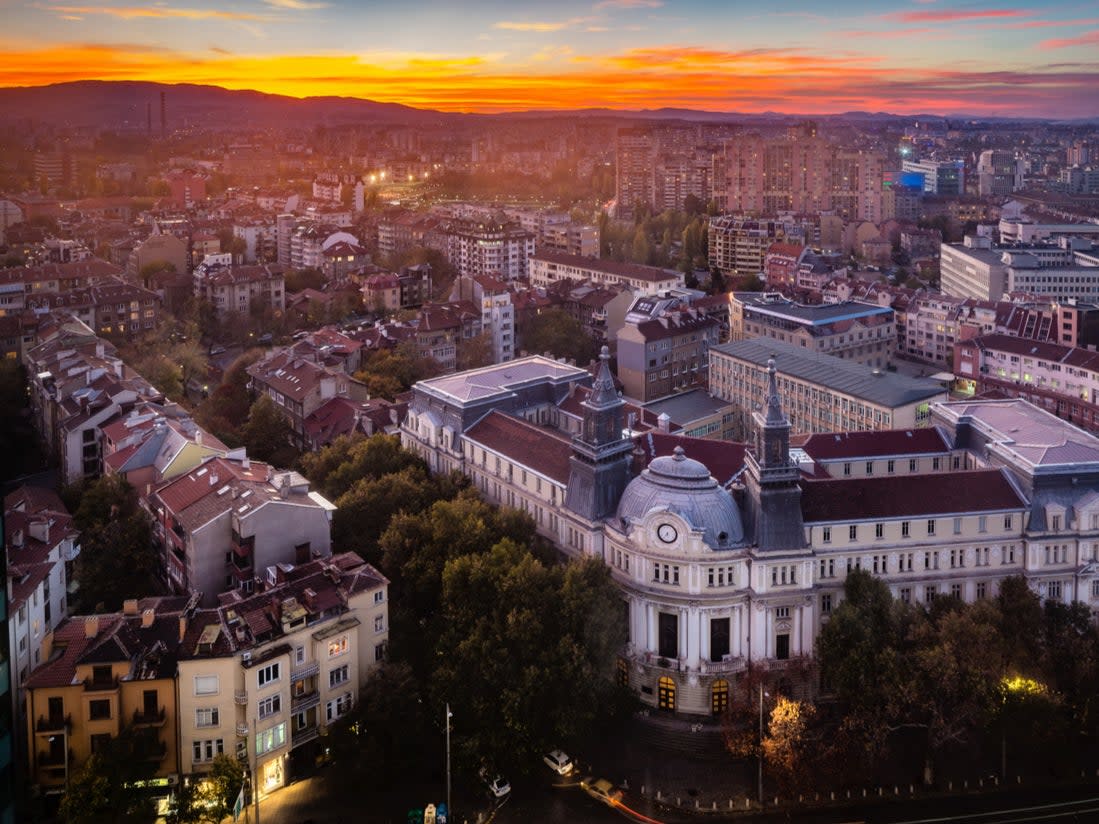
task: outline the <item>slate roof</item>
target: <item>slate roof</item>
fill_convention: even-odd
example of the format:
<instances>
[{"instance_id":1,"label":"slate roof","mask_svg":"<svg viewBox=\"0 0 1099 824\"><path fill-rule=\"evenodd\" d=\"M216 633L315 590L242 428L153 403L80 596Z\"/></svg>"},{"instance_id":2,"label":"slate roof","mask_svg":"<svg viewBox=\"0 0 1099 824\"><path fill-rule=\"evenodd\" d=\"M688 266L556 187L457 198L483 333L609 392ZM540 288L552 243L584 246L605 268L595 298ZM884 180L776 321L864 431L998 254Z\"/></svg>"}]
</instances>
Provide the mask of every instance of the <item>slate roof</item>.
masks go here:
<instances>
[{"instance_id":1,"label":"slate roof","mask_svg":"<svg viewBox=\"0 0 1099 824\"><path fill-rule=\"evenodd\" d=\"M936 428L836 433L820 433L811 435L801 444L801 448L815 460L821 461L847 459L918 455L937 455L948 453L952 447L942 432Z\"/></svg>"},{"instance_id":2,"label":"slate roof","mask_svg":"<svg viewBox=\"0 0 1099 824\"><path fill-rule=\"evenodd\" d=\"M707 467L711 475L723 486L728 486L743 469L747 446L742 443L687 437L652 431L635 438L635 444L643 450L646 465L656 458L673 455L675 447L682 447L687 457L700 462Z\"/></svg>"}]
</instances>

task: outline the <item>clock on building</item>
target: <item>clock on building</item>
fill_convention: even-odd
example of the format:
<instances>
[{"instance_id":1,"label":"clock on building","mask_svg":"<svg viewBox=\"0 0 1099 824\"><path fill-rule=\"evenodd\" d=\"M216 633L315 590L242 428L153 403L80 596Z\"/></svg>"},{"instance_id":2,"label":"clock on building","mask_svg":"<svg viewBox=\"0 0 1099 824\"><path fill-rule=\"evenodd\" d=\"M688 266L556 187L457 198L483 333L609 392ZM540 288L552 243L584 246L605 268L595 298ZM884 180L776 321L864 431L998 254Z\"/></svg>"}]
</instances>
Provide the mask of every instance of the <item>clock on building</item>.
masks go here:
<instances>
[{"instance_id":1,"label":"clock on building","mask_svg":"<svg viewBox=\"0 0 1099 824\"><path fill-rule=\"evenodd\" d=\"M677 539L678 535L676 528L672 524L664 523L659 525L657 531L657 535L660 540L666 543L672 543Z\"/></svg>"}]
</instances>

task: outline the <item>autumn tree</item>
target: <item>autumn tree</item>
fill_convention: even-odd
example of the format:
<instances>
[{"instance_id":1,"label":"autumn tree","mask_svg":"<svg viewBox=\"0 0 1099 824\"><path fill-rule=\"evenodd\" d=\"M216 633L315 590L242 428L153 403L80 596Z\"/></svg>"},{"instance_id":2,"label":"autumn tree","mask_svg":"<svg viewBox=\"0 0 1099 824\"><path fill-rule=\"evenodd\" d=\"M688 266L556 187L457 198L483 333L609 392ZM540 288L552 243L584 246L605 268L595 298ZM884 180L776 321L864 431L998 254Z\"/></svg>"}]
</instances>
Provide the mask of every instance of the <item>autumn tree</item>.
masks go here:
<instances>
[{"instance_id":1,"label":"autumn tree","mask_svg":"<svg viewBox=\"0 0 1099 824\"><path fill-rule=\"evenodd\" d=\"M814 761L815 741L813 722L816 710L812 704L779 695L769 714L766 733L762 741L762 752L768 772L777 782L782 792L788 795L793 795L809 787L813 772L810 768Z\"/></svg>"}]
</instances>

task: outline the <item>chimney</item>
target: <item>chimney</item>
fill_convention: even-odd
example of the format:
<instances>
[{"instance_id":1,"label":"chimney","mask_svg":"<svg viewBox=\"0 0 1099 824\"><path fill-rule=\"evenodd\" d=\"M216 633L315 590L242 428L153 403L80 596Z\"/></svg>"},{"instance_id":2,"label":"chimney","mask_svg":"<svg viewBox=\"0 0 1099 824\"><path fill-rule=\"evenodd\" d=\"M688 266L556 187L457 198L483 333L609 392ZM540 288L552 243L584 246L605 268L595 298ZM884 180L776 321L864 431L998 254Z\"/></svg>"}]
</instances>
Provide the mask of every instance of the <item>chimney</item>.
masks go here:
<instances>
[{"instance_id":1,"label":"chimney","mask_svg":"<svg viewBox=\"0 0 1099 824\"><path fill-rule=\"evenodd\" d=\"M658 417L658 427L661 432L666 433L670 433L670 428L671 420L667 413L661 413Z\"/></svg>"},{"instance_id":2,"label":"chimney","mask_svg":"<svg viewBox=\"0 0 1099 824\"><path fill-rule=\"evenodd\" d=\"M241 461L241 465L242 469L246 471L250 470L250 459L245 455Z\"/></svg>"},{"instance_id":3,"label":"chimney","mask_svg":"<svg viewBox=\"0 0 1099 824\"><path fill-rule=\"evenodd\" d=\"M143 611L141 615L141 622L142 628L147 628L151 627L155 618L155 609L149 608Z\"/></svg>"},{"instance_id":4,"label":"chimney","mask_svg":"<svg viewBox=\"0 0 1099 824\"><path fill-rule=\"evenodd\" d=\"M84 622L85 638L92 639L97 636L99 627L99 617L94 615L85 617Z\"/></svg>"},{"instance_id":5,"label":"chimney","mask_svg":"<svg viewBox=\"0 0 1099 824\"><path fill-rule=\"evenodd\" d=\"M196 429L194 436L194 443L201 446L203 443L203 433L202 429Z\"/></svg>"},{"instance_id":6,"label":"chimney","mask_svg":"<svg viewBox=\"0 0 1099 824\"><path fill-rule=\"evenodd\" d=\"M218 475L215 473L210 473L210 486L216 486L218 482Z\"/></svg>"},{"instance_id":7,"label":"chimney","mask_svg":"<svg viewBox=\"0 0 1099 824\"><path fill-rule=\"evenodd\" d=\"M138 599L125 599L123 606L123 614L129 616L133 616L138 614Z\"/></svg>"},{"instance_id":8,"label":"chimney","mask_svg":"<svg viewBox=\"0 0 1099 824\"><path fill-rule=\"evenodd\" d=\"M179 640L181 644L185 636L188 624L188 620L185 614L181 614L178 619L179 635Z\"/></svg>"},{"instance_id":9,"label":"chimney","mask_svg":"<svg viewBox=\"0 0 1099 824\"><path fill-rule=\"evenodd\" d=\"M39 542L46 543L48 540L49 527L51 522L44 518L38 517L28 523L28 531L31 537Z\"/></svg>"},{"instance_id":10,"label":"chimney","mask_svg":"<svg viewBox=\"0 0 1099 824\"><path fill-rule=\"evenodd\" d=\"M12 538L12 546L18 548L24 547L24 532L21 528L14 531Z\"/></svg>"},{"instance_id":11,"label":"chimney","mask_svg":"<svg viewBox=\"0 0 1099 824\"><path fill-rule=\"evenodd\" d=\"M639 440L635 445L632 454L631 472L635 476L640 475L647 465L646 454L642 445Z\"/></svg>"}]
</instances>

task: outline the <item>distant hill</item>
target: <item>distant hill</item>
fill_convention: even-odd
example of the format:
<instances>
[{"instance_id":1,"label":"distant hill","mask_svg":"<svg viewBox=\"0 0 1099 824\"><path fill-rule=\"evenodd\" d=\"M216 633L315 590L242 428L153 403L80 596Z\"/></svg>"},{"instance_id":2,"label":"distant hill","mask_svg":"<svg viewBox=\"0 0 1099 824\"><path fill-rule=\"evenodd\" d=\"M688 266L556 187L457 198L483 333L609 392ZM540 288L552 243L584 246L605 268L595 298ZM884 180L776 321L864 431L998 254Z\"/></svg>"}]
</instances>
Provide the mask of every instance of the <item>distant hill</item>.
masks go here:
<instances>
[{"instance_id":1,"label":"distant hill","mask_svg":"<svg viewBox=\"0 0 1099 824\"><path fill-rule=\"evenodd\" d=\"M230 125L336 124L357 122L421 124L442 123L455 117L449 114L363 99L342 97L315 97L302 99L247 90L235 91L213 86L126 81L79 81L39 87L0 88L0 121L33 119L59 125L107 127L127 125L140 128L146 124L147 106L151 105L153 132L160 129L160 93L165 91L167 120L170 129L184 123L218 122Z\"/></svg>"},{"instance_id":2,"label":"distant hill","mask_svg":"<svg viewBox=\"0 0 1099 824\"><path fill-rule=\"evenodd\" d=\"M563 111L529 110L490 115L449 113L359 98L326 96L302 99L248 90L233 91L214 86L127 81L78 81L38 87L0 88L0 122L34 120L64 126L144 128L150 104L154 134L160 129L160 93L165 91L168 128L205 122L234 127L250 125L262 127L296 123L304 126L367 123L373 124L452 125L477 120L529 119L572 117L641 121L652 120L674 121L731 122L762 125L786 123L803 119L855 124L945 120L979 120L984 122L1017 123L1037 122L1026 118L973 118L963 115L901 115L879 112L850 112L828 115L803 115L773 112L755 113L729 113L676 108L645 109L632 111L596 108Z\"/></svg>"}]
</instances>

